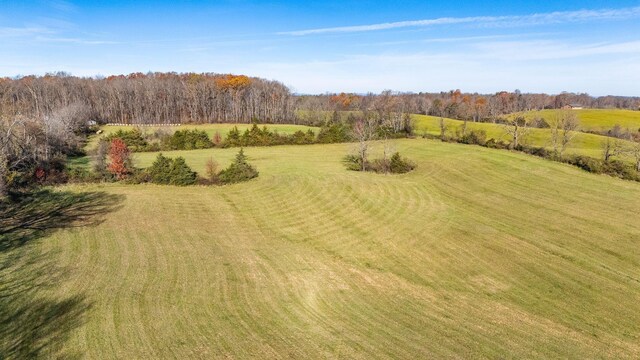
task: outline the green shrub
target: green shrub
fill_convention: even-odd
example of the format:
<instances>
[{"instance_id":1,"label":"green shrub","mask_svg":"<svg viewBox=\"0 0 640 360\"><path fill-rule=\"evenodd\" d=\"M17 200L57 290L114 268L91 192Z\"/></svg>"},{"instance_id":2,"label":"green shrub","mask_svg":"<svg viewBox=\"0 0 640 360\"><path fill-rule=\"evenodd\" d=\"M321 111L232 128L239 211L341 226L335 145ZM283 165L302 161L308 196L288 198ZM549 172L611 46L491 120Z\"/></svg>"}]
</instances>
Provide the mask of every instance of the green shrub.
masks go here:
<instances>
[{"instance_id":1,"label":"green shrub","mask_svg":"<svg viewBox=\"0 0 640 360\"><path fill-rule=\"evenodd\" d=\"M102 138L109 143L116 138L120 138L132 152L136 152L147 151L148 142L144 137L142 133L139 128L134 128L133 130L127 131L120 129L114 133L108 135Z\"/></svg>"},{"instance_id":2,"label":"green shrub","mask_svg":"<svg viewBox=\"0 0 640 360\"><path fill-rule=\"evenodd\" d=\"M241 134L239 130L235 126L227 135L227 137L223 144L224 147L251 146L269 146L291 144L303 145L304 144L311 144L315 143L315 134L310 128L306 133L300 130L290 135L282 135L275 131L271 131L265 126L261 129L254 123L251 128L246 130Z\"/></svg>"},{"instance_id":3,"label":"green shrub","mask_svg":"<svg viewBox=\"0 0 640 360\"><path fill-rule=\"evenodd\" d=\"M362 157L358 155L354 154L349 154L344 157L343 160L348 170L355 171L362 171Z\"/></svg>"},{"instance_id":4,"label":"green shrub","mask_svg":"<svg viewBox=\"0 0 640 360\"><path fill-rule=\"evenodd\" d=\"M150 181L157 184L174 185L183 186L196 184L197 175L185 162L184 158L180 157L173 159L164 156L160 153L152 165L147 171Z\"/></svg>"},{"instance_id":5,"label":"green shrub","mask_svg":"<svg viewBox=\"0 0 640 360\"><path fill-rule=\"evenodd\" d=\"M151 176L148 170L149 169L134 169L133 172L125 182L129 184L139 184L152 182Z\"/></svg>"},{"instance_id":6,"label":"green shrub","mask_svg":"<svg viewBox=\"0 0 640 360\"><path fill-rule=\"evenodd\" d=\"M96 182L100 180L101 176L94 173L85 168L79 167L66 168L66 175L68 183L83 183Z\"/></svg>"},{"instance_id":7,"label":"green shrub","mask_svg":"<svg viewBox=\"0 0 640 360\"><path fill-rule=\"evenodd\" d=\"M380 173L389 173L400 174L409 172L415 168L414 164L400 155L399 152L395 152L389 159L374 159L370 161L367 161L364 167L366 171L370 171ZM348 170L357 171L363 171L363 166L362 159L359 155L351 154L344 157L343 160Z\"/></svg>"},{"instance_id":8,"label":"green shrub","mask_svg":"<svg viewBox=\"0 0 640 360\"><path fill-rule=\"evenodd\" d=\"M240 146L240 132L236 125L234 128L228 132L227 136L224 142L224 146L227 147L233 147Z\"/></svg>"},{"instance_id":9,"label":"green shrub","mask_svg":"<svg viewBox=\"0 0 640 360\"><path fill-rule=\"evenodd\" d=\"M401 157L399 152L395 152L390 159L389 170L392 173L400 174L401 173L406 173L414 169L415 165L406 159Z\"/></svg>"},{"instance_id":10,"label":"green shrub","mask_svg":"<svg viewBox=\"0 0 640 360\"><path fill-rule=\"evenodd\" d=\"M168 139L169 149L174 150L184 150L203 149L210 148L214 146L213 142L210 140L206 132L202 130L193 129L195 130L178 130Z\"/></svg>"},{"instance_id":11,"label":"green shrub","mask_svg":"<svg viewBox=\"0 0 640 360\"><path fill-rule=\"evenodd\" d=\"M486 131L482 130L471 130L466 133L466 134L461 136L459 140L459 142L467 144L472 144L484 146L487 142L487 136Z\"/></svg>"},{"instance_id":12,"label":"green shrub","mask_svg":"<svg viewBox=\"0 0 640 360\"><path fill-rule=\"evenodd\" d=\"M501 140L497 140L493 138L488 139L486 142L484 146L485 146L489 148L500 149L507 149L509 148L509 144Z\"/></svg>"},{"instance_id":13,"label":"green shrub","mask_svg":"<svg viewBox=\"0 0 640 360\"><path fill-rule=\"evenodd\" d=\"M349 127L342 123L334 123L332 122L322 127L320 131L317 139L318 143L336 143L347 142L351 140L350 131Z\"/></svg>"},{"instance_id":14,"label":"green shrub","mask_svg":"<svg viewBox=\"0 0 640 360\"><path fill-rule=\"evenodd\" d=\"M247 162L247 159L242 149L241 148L233 163L227 168L221 171L219 175L219 178L222 183L228 184L241 182L249 180L254 178L259 175L258 171Z\"/></svg>"},{"instance_id":15,"label":"green shrub","mask_svg":"<svg viewBox=\"0 0 640 360\"><path fill-rule=\"evenodd\" d=\"M310 129L306 132L304 132L300 130L296 131L293 135L290 136L290 140L289 143L292 144L300 145L307 144L311 144L315 142L315 133Z\"/></svg>"},{"instance_id":16,"label":"green shrub","mask_svg":"<svg viewBox=\"0 0 640 360\"><path fill-rule=\"evenodd\" d=\"M182 157L178 157L173 160L172 165L170 169L170 185L176 185L181 186L192 185L196 183L197 175L186 163L185 159Z\"/></svg>"}]
</instances>

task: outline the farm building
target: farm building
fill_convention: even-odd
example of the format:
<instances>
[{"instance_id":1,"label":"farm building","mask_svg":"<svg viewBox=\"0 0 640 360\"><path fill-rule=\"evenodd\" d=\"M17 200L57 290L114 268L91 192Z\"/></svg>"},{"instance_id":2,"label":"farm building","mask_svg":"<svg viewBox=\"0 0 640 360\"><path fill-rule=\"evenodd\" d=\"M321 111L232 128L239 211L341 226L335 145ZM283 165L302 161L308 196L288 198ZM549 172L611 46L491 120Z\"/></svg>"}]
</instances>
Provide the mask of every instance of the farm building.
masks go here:
<instances>
[{"instance_id":1,"label":"farm building","mask_svg":"<svg viewBox=\"0 0 640 360\"><path fill-rule=\"evenodd\" d=\"M584 108L581 104L577 104L576 103L572 104L569 104L564 106L563 108L566 109L572 109L579 110Z\"/></svg>"}]
</instances>

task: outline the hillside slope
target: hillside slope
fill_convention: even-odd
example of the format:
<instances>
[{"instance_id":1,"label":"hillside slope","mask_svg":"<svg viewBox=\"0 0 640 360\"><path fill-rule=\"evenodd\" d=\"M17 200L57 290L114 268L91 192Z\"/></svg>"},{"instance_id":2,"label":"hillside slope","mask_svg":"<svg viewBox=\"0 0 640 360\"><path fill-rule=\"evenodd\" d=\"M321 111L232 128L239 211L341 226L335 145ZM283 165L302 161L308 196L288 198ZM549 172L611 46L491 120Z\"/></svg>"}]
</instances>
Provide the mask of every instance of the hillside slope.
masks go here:
<instances>
[{"instance_id":1,"label":"hillside slope","mask_svg":"<svg viewBox=\"0 0 640 360\"><path fill-rule=\"evenodd\" d=\"M574 137L567 148L566 154L586 155L596 158L602 158L602 145L607 139L607 137L590 133L576 132ZM531 128L526 136L521 141L522 144L550 149L552 148L551 135L550 129L546 128ZM487 133L487 137L507 142L511 141L510 135L505 131L505 127L501 124L473 122L469 121L467 124L467 129L472 130L482 130ZM438 136L440 133L440 117L424 115L412 115L416 123L416 132L418 135L427 134ZM447 133L450 137L462 128L464 122L460 120L450 119L444 118L447 128ZM628 155L622 154L618 159L625 160L629 160ZM627 140L619 140L623 144L628 144Z\"/></svg>"},{"instance_id":2,"label":"hillside slope","mask_svg":"<svg viewBox=\"0 0 640 360\"><path fill-rule=\"evenodd\" d=\"M613 129L615 125L619 125L622 130L629 130L633 132L640 131L640 111L617 109L579 109L577 110L570 110L577 115L582 130L587 131L607 131ZM527 118L533 118L538 117L547 119L555 114L558 110L542 110L540 111L531 111L523 113L517 113L523 115Z\"/></svg>"},{"instance_id":3,"label":"hillside slope","mask_svg":"<svg viewBox=\"0 0 640 360\"><path fill-rule=\"evenodd\" d=\"M1 288L7 300L1 314L8 325L0 336L0 351L13 356L28 351L15 344L30 344L30 355L97 358L480 358L636 358L640 357L640 184L589 174L573 167L507 151L418 139L397 141L397 148L419 165L413 173L391 176L346 171L340 160L351 144L250 148L244 150L261 173L258 179L243 184L212 188L115 185L70 186L57 189L38 208L54 207L66 217L44 216L41 223L66 229L38 232L19 245L3 248L2 260L25 258L1 269L6 284L21 284ZM224 164L238 149L183 151L189 163L199 170L210 155ZM21 312L18 304L25 299L40 304L49 318ZM3 234L3 243L25 237L18 231ZM74 206L65 207L64 197L75 199ZM40 262L26 261L39 255Z\"/></svg>"}]
</instances>

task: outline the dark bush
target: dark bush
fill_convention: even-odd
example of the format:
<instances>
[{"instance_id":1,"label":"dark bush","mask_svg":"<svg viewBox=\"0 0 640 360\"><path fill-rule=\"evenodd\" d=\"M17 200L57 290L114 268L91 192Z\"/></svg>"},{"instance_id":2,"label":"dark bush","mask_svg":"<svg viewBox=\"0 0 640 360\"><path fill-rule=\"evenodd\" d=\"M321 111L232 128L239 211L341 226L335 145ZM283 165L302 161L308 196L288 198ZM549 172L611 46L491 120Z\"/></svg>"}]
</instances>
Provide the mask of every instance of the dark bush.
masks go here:
<instances>
[{"instance_id":1,"label":"dark bush","mask_svg":"<svg viewBox=\"0 0 640 360\"><path fill-rule=\"evenodd\" d=\"M224 142L224 146L227 147L233 147L240 146L240 132L236 125L232 130L230 130Z\"/></svg>"},{"instance_id":2,"label":"dark bush","mask_svg":"<svg viewBox=\"0 0 640 360\"><path fill-rule=\"evenodd\" d=\"M117 138L121 139L132 152L136 152L147 151L148 144L142 133L138 128L134 128L133 130L127 131L121 129L115 132L104 137L105 140L109 143L113 140Z\"/></svg>"},{"instance_id":3,"label":"dark bush","mask_svg":"<svg viewBox=\"0 0 640 360\"><path fill-rule=\"evenodd\" d=\"M550 126L547 121L543 118L535 118L530 122L530 126L532 127L539 128L550 128Z\"/></svg>"},{"instance_id":4,"label":"dark bush","mask_svg":"<svg viewBox=\"0 0 640 360\"><path fill-rule=\"evenodd\" d=\"M486 131L482 130L473 130L469 131L460 137L459 142L466 144L472 144L484 146L487 142L487 136Z\"/></svg>"},{"instance_id":5,"label":"dark bush","mask_svg":"<svg viewBox=\"0 0 640 360\"><path fill-rule=\"evenodd\" d=\"M549 151L546 149L542 147L536 147L521 145L519 145L517 150L536 156L551 159L555 158L555 153L554 155L553 151Z\"/></svg>"},{"instance_id":6,"label":"dark bush","mask_svg":"<svg viewBox=\"0 0 640 360\"><path fill-rule=\"evenodd\" d=\"M390 159L389 170L392 173L400 174L401 173L406 173L414 169L415 165L406 159L401 157L400 152L395 152Z\"/></svg>"},{"instance_id":7,"label":"dark bush","mask_svg":"<svg viewBox=\"0 0 640 360\"><path fill-rule=\"evenodd\" d=\"M392 173L397 174L406 173L414 169L415 165L403 157L397 152L388 159L374 159L365 163L365 171L370 171L380 173ZM359 155L351 154L344 157L343 160L348 170L357 171L363 171L362 159Z\"/></svg>"},{"instance_id":8,"label":"dark bush","mask_svg":"<svg viewBox=\"0 0 640 360\"><path fill-rule=\"evenodd\" d=\"M254 178L259 175L258 171L247 162L247 159L242 149L241 148L233 163L227 168L223 170L219 173L219 180L223 183L228 184L241 182L249 180Z\"/></svg>"},{"instance_id":9,"label":"dark bush","mask_svg":"<svg viewBox=\"0 0 640 360\"><path fill-rule=\"evenodd\" d=\"M202 130L195 130L179 130L174 133L168 140L168 148L172 150L184 150L203 149L210 148L214 146L213 142L210 140L206 132Z\"/></svg>"},{"instance_id":10,"label":"dark bush","mask_svg":"<svg viewBox=\"0 0 640 360\"><path fill-rule=\"evenodd\" d=\"M338 143L347 142L351 140L350 132L350 128L346 125L342 123L334 123L332 122L327 124L321 128L317 139L318 143Z\"/></svg>"},{"instance_id":11,"label":"dark bush","mask_svg":"<svg viewBox=\"0 0 640 360\"><path fill-rule=\"evenodd\" d=\"M344 157L343 160L348 170L355 171L362 171L362 157L359 156L355 154L349 154Z\"/></svg>"},{"instance_id":12,"label":"dark bush","mask_svg":"<svg viewBox=\"0 0 640 360\"><path fill-rule=\"evenodd\" d=\"M574 156L570 156L563 159L564 162L571 164L580 168L587 171L594 173L603 173L604 171L603 165L603 161L591 157L580 155L576 155Z\"/></svg>"},{"instance_id":13,"label":"dark bush","mask_svg":"<svg viewBox=\"0 0 640 360\"><path fill-rule=\"evenodd\" d=\"M485 144L485 146L489 148L500 149L507 149L509 148L509 144L501 140L497 140L493 138L490 138Z\"/></svg>"},{"instance_id":14,"label":"dark bush","mask_svg":"<svg viewBox=\"0 0 640 360\"><path fill-rule=\"evenodd\" d=\"M174 185L183 186L196 184L197 175L185 162L184 158L179 157L172 159L159 154L151 167L146 170L150 181L157 184Z\"/></svg>"},{"instance_id":15,"label":"dark bush","mask_svg":"<svg viewBox=\"0 0 640 360\"><path fill-rule=\"evenodd\" d=\"M315 134L310 128L306 133L300 130L296 131L293 135L290 136L290 142L288 143L299 145L307 144L311 144L315 142Z\"/></svg>"},{"instance_id":16,"label":"dark bush","mask_svg":"<svg viewBox=\"0 0 640 360\"><path fill-rule=\"evenodd\" d=\"M126 183L131 184L137 184L148 183L152 182L152 179L148 169L135 169L132 173L129 178L125 180Z\"/></svg>"},{"instance_id":17,"label":"dark bush","mask_svg":"<svg viewBox=\"0 0 640 360\"><path fill-rule=\"evenodd\" d=\"M88 170L89 169L79 167L66 168L66 178L69 183L84 183L97 182L103 179L101 176Z\"/></svg>"}]
</instances>

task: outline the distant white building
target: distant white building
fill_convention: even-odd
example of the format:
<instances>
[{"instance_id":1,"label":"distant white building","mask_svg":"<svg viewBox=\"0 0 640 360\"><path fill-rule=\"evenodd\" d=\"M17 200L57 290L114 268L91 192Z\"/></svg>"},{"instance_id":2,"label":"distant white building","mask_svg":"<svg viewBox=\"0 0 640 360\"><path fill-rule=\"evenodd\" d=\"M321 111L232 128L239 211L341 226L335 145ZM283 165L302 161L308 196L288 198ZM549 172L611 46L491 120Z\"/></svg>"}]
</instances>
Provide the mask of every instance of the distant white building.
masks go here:
<instances>
[{"instance_id":1,"label":"distant white building","mask_svg":"<svg viewBox=\"0 0 640 360\"><path fill-rule=\"evenodd\" d=\"M580 104L575 103L573 104L566 105L562 108L566 109L570 109L579 110L585 108Z\"/></svg>"}]
</instances>

